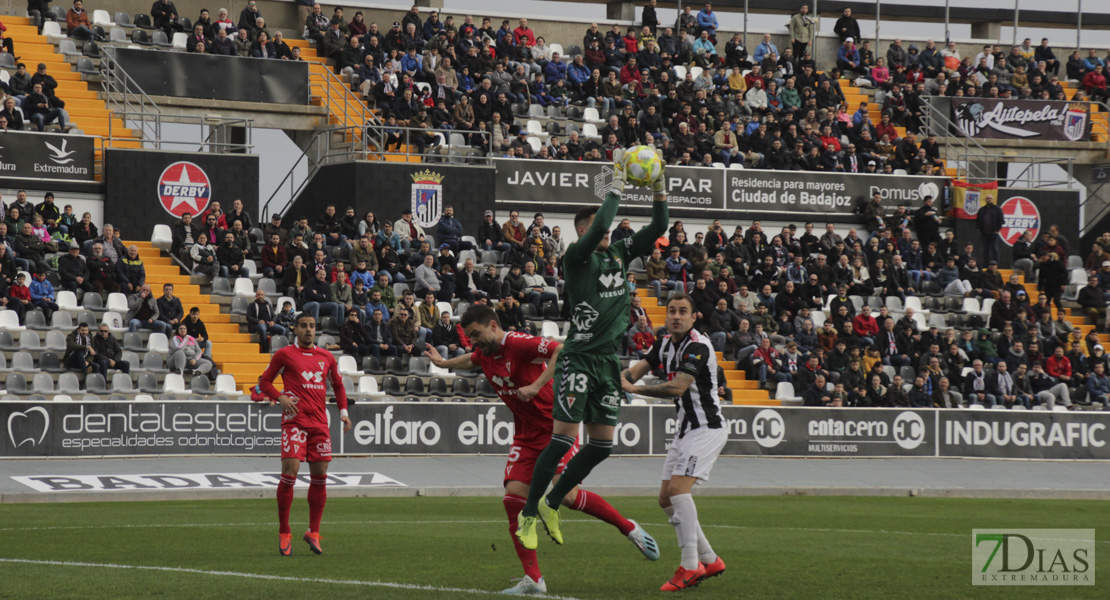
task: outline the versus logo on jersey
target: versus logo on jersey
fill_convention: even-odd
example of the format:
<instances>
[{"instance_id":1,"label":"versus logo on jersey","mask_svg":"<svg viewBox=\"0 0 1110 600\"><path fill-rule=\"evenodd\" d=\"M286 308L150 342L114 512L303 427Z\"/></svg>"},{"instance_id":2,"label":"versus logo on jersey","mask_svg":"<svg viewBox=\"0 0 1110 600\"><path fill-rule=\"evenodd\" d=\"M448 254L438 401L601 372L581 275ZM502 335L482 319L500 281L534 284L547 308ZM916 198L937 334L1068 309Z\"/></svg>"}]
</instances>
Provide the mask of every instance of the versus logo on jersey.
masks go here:
<instances>
[{"instance_id":1,"label":"versus logo on jersey","mask_svg":"<svg viewBox=\"0 0 1110 600\"><path fill-rule=\"evenodd\" d=\"M163 208L170 214L179 219L185 211L195 215L207 210L212 194L210 179L203 169L194 163L186 161L179 161L168 166L158 178L158 195Z\"/></svg>"},{"instance_id":2,"label":"versus logo on jersey","mask_svg":"<svg viewBox=\"0 0 1110 600\"><path fill-rule=\"evenodd\" d=\"M617 271L616 272L604 273L599 277L599 282L602 288L607 289L620 289L625 283L621 272Z\"/></svg>"},{"instance_id":3,"label":"versus logo on jersey","mask_svg":"<svg viewBox=\"0 0 1110 600\"><path fill-rule=\"evenodd\" d=\"M302 371L301 373L302 377L306 383L314 383L319 384L323 383L323 372Z\"/></svg>"}]
</instances>

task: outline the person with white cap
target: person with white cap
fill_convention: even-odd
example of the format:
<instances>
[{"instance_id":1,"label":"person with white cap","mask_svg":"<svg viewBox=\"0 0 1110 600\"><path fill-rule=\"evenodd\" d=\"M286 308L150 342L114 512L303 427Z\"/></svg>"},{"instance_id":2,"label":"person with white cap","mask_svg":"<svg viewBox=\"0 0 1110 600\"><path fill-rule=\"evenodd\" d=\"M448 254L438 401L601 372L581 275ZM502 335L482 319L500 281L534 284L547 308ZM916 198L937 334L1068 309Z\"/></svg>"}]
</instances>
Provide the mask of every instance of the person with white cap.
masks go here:
<instances>
[{"instance_id":1,"label":"person with white cap","mask_svg":"<svg viewBox=\"0 0 1110 600\"><path fill-rule=\"evenodd\" d=\"M859 69L860 61L859 53L855 46L853 37L846 37L837 52L837 67L846 72L854 72Z\"/></svg>"}]
</instances>

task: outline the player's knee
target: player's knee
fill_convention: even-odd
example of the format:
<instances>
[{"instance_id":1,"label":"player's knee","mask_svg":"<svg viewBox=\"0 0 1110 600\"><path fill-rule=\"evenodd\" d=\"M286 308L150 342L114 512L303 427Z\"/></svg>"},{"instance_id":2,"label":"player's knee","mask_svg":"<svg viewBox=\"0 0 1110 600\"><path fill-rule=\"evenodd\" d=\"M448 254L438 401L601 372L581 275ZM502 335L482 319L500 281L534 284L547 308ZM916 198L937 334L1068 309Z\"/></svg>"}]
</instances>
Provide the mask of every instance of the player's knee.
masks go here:
<instances>
[{"instance_id":1,"label":"player's knee","mask_svg":"<svg viewBox=\"0 0 1110 600\"><path fill-rule=\"evenodd\" d=\"M658 502L660 507L664 509L668 508L671 505L669 489L661 492L658 498Z\"/></svg>"},{"instance_id":2,"label":"player's knee","mask_svg":"<svg viewBox=\"0 0 1110 600\"><path fill-rule=\"evenodd\" d=\"M668 505L670 502L669 498L678 495L690 493L690 490L685 487L681 482L672 481L668 483L667 489Z\"/></svg>"}]
</instances>

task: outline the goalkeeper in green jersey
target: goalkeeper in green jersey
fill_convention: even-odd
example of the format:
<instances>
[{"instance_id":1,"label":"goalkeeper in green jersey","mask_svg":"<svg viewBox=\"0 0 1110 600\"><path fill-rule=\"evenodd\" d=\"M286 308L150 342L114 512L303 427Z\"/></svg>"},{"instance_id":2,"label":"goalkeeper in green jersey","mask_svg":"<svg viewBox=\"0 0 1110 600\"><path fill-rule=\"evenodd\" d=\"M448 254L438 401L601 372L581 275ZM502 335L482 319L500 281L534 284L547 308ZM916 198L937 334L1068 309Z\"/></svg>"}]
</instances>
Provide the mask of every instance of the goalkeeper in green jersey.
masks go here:
<instances>
[{"instance_id":1,"label":"goalkeeper in green jersey","mask_svg":"<svg viewBox=\"0 0 1110 600\"><path fill-rule=\"evenodd\" d=\"M628 264L634 258L650 254L656 240L668 230L668 213L665 178L662 172L653 185L652 222L630 237L610 245L609 232L627 181L620 157L615 155L612 187L599 207L588 207L577 212L574 223L579 239L568 247L563 258L566 280L567 301L571 306L571 326L554 374L553 434L550 442L536 462L527 503L519 516L517 534L525 548L534 549L538 546L537 519L541 519L549 535L558 543L563 543L558 520L558 508L563 497L583 481L593 468L610 455L622 395L619 343L626 331L631 298L626 282ZM561 477L548 495L544 495L561 459L574 444L583 420L590 440L567 465Z\"/></svg>"}]
</instances>

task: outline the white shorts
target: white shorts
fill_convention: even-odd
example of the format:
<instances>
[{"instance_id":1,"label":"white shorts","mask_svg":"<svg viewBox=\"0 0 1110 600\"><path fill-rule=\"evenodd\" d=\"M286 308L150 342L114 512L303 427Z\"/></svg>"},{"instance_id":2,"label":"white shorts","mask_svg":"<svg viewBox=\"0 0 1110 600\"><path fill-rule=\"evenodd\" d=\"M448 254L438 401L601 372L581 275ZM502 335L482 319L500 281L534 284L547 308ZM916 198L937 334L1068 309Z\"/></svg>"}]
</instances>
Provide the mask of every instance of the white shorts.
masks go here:
<instances>
[{"instance_id":1,"label":"white shorts","mask_svg":"<svg viewBox=\"0 0 1110 600\"><path fill-rule=\"evenodd\" d=\"M662 481L669 481L674 475L694 477L702 481L707 481L712 468L727 440L728 433L725 428L714 429L700 427L689 431L681 439L676 435L666 456L662 474Z\"/></svg>"}]
</instances>

